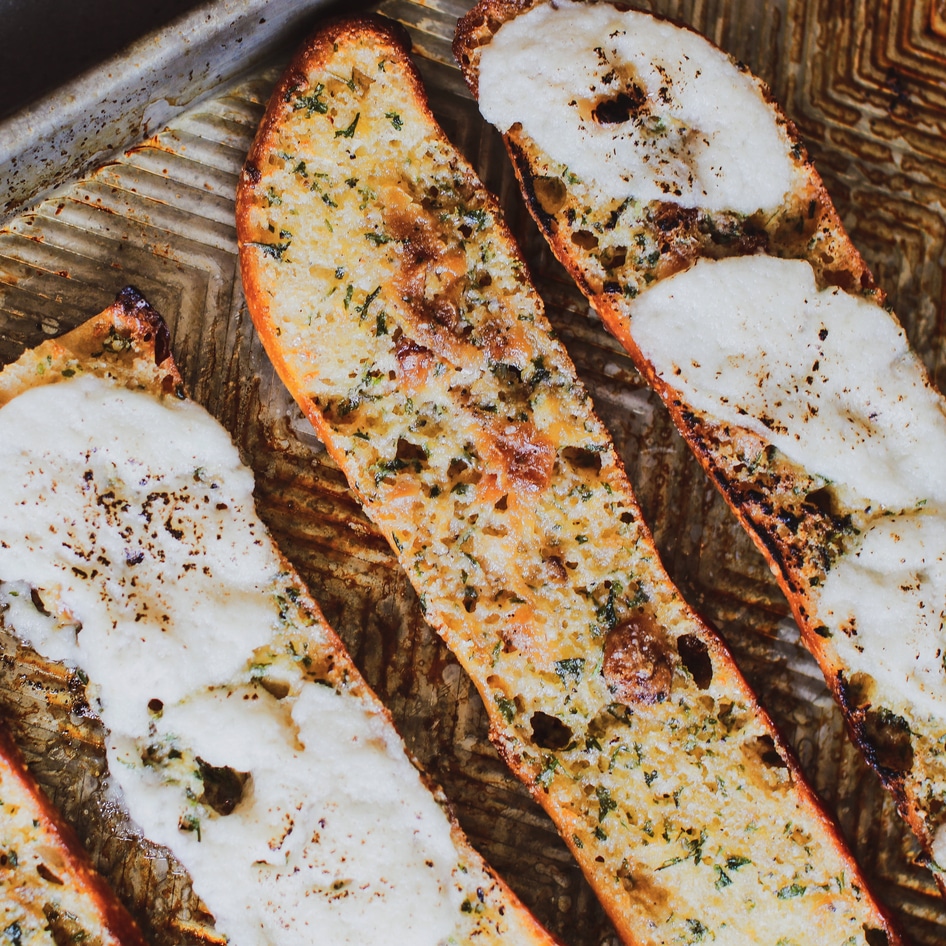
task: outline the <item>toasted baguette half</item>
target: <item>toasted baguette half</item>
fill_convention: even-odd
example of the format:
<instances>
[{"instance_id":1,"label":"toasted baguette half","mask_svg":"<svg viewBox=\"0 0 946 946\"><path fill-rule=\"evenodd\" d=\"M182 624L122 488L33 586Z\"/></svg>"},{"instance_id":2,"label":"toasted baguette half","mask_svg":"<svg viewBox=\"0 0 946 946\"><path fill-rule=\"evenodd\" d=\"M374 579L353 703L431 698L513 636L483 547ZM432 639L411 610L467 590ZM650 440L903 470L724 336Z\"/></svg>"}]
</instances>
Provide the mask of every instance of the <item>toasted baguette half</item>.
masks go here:
<instances>
[{"instance_id":1,"label":"toasted baguette half","mask_svg":"<svg viewBox=\"0 0 946 946\"><path fill-rule=\"evenodd\" d=\"M114 800L141 830L142 858L162 844L189 874L211 922L181 914L174 929L154 928L156 940L194 942L297 943L308 925L335 942L555 945L554 941L468 844L440 791L419 774L395 731L393 721L363 679L306 589L252 512L252 479L220 425L185 397L163 320L130 288L108 310L61 338L46 342L0 372L0 427L8 437L11 412L25 410L35 426L17 426L23 489L4 496L9 507L27 507L29 522L0 510L0 622L49 660L64 659L84 672L88 703L102 719ZM19 872L0 865L2 889L26 903L46 896L54 873L68 883L70 897L106 905L102 884L51 846L34 878L24 849ZM126 939L91 929L86 943L142 943L129 923ZM48 806L37 808L41 830L59 829ZM173 479L163 455L182 457L183 481ZM124 418L154 420L136 441ZM63 463L48 445L47 425L60 432ZM56 500L71 494L81 496L79 508L64 515ZM31 503L33 480L41 480L42 505ZM35 396L56 406L37 413ZM76 459L72 442L89 434ZM152 904L135 904L147 916ZM43 577L29 582L32 567Z\"/></svg>"},{"instance_id":2,"label":"toasted baguette half","mask_svg":"<svg viewBox=\"0 0 946 946\"><path fill-rule=\"evenodd\" d=\"M237 205L242 274L249 311L272 361L374 521L388 538L419 595L427 617L461 661L484 699L494 744L557 825L626 943L805 943L814 928L824 943L901 942L722 642L684 603L664 572L616 452L562 346L555 341L526 268L492 197L436 124L401 33L381 19L359 18L329 24L309 38L277 85L241 176Z\"/></svg>"},{"instance_id":3,"label":"toasted baguette half","mask_svg":"<svg viewBox=\"0 0 946 946\"><path fill-rule=\"evenodd\" d=\"M934 391L867 266L850 240L795 130L762 83L694 33L636 12L619 13L603 2L599 9L612 11L597 37L583 46L600 68L580 109L536 95L545 131L537 131L526 114L498 120L527 204L553 251L660 396L688 444L769 563L793 609L805 643L821 667L855 741L888 789L921 843L942 891L946 857L946 677L942 668L946 489L940 483L946 440L943 399ZM734 211L726 205L742 199L743 178L722 202L694 189L669 197L679 182L678 136L670 134L679 87L641 77L678 57L683 43L700 45L700 53L743 98L703 99L702 114L691 116L687 133L698 139L718 111L757 176L784 179L785 192ZM454 50L469 85L482 101L494 94L499 74L525 69L522 43L492 45L505 24L517 21L552 62L576 5L514 0L482 0L458 25ZM634 137L649 152L651 175L615 156L609 173L577 174L576 160L594 161L592 140L603 131L662 127L663 131ZM663 32L639 43L640 53L624 53L608 35L639 35L656 27ZM556 130L581 146L565 159L546 136ZM747 110L762 114L754 129L746 125ZM736 167L725 155L718 167Z\"/></svg>"},{"instance_id":4,"label":"toasted baguette half","mask_svg":"<svg viewBox=\"0 0 946 946\"><path fill-rule=\"evenodd\" d=\"M67 942L80 942L104 946L145 946L145 941L133 919L92 865L80 842L45 796L28 771L22 756L5 729L0 729L0 908L0 929L10 942L30 946Z\"/></svg>"}]
</instances>

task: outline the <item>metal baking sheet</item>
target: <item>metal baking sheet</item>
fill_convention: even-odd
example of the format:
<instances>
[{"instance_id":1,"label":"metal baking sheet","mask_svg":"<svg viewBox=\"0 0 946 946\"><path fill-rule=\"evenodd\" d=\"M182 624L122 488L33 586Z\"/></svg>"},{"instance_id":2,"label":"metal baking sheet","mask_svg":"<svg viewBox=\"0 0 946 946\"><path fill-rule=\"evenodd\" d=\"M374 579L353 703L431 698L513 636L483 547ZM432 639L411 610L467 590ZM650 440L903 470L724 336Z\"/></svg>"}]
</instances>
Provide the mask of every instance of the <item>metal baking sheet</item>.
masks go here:
<instances>
[{"instance_id":1,"label":"metal baking sheet","mask_svg":"<svg viewBox=\"0 0 946 946\"><path fill-rule=\"evenodd\" d=\"M272 85L311 20L337 8L272 0L226 0L200 8L174 29L141 41L151 59L133 52L85 77L72 104L60 95L0 126L0 209L9 215L0 232L0 363L100 311L126 283L137 285L169 322L179 363L191 393L228 427L257 477L257 505L280 545L299 569L370 682L389 705L410 748L447 791L468 834L547 926L573 946L617 943L613 930L545 817L506 770L486 738L486 716L464 673L424 622L414 592L272 371L248 320L239 283L232 200L239 170ZM436 115L502 201L553 320L614 436L669 570L688 599L720 630L796 752L876 888L917 944L946 943L946 910L888 798L852 746L766 565L686 451L662 409L549 254L523 210L499 139L480 119L449 54L454 24L470 4L464 0L388 0L373 7L408 25ZM946 17L938 6L906 0L852 0L841 8L827 0L656 0L632 4L692 24L767 80L805 138L854 241L867 258L941 390L946 382L946 145ZM7 639L0 642L0 702L39 779L77 827L101 867L136 908L171 926L151 931L156 944L201 942L201 911L180 871L157 854L142 857L101 800L99 734L83 717L69 675L29 660Z\"/></svg>"},{"instance_id":2,"label":"metal baking sheet","mask_svg":"<svg viewBox=\"0 0 946 946\"><path fill-rule=\"evenodd\" d=\"M92 168L131 143L149 135L233 77L254 67L293 31L304 27L330 6L330 0L301 0L295 3L266 0L212 0L177 18L164 28L147 35L61 88L55 89L0 123L0 220L59 185ZM38 16L49 16L51 11L44 8Z\"/></svg>"}]
</instances>

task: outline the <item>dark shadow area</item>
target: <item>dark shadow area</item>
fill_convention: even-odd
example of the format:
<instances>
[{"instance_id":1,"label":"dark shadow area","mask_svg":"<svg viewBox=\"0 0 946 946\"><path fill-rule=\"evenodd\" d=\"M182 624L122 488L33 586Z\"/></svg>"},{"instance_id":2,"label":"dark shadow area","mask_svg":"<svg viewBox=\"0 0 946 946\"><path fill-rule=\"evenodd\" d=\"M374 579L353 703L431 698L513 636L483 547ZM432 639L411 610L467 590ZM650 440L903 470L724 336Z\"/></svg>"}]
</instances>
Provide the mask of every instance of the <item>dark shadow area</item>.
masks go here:
<instances>
[{"instance_id":1,"label":"dark shadow area","mask_svg":"<svg viewBox=\"0 0 946 946\"><path fill-rule=\"evenodd\" d=\"M178 16L201 4L201 0L48 0L0 0L0 118L7 117L153 30L166 25Z\"/></svg>"}]
</instances>

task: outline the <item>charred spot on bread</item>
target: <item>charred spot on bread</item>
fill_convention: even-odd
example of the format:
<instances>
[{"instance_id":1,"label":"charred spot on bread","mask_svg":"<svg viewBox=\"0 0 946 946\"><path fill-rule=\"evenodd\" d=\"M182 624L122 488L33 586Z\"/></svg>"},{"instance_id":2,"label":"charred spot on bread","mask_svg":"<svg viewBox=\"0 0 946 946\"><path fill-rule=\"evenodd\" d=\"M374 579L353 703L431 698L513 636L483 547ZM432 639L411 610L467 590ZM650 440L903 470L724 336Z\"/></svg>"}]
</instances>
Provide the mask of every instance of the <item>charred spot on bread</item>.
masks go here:
<instances>
[{"instance_id":1,"label":"charred spot on bread","mask_svg":"<svg viewBox=\"0 0 946 946\"><path fill-rule=\"evenodd\" d=\"M243 799L244 792L251 781L251 774L247 772L240 772L230 766L213 766L198 757L196 761L203 786L203 791L200 800L220 815L225 816L230 815Z\"/></svg>"},{"instance_id":2,"label":"charred spot on bread","mask_svg":"<svg viewBox=\"0 0 946 946\"><path fill-rule=\"evenodd\" d=\"M902 716L882 707L868 709L863 713L862 742L874 765L894 775L901 776L910 772L914 763L912 736L909 724Z\"/></svg>"},{"instance_id":3,"label":"charred spot on bread","mask_svg":"<svg viewBox=\"0 0 946 946\"><path fill-rule=\"evenodd\" d=\"M602 673L610 691L621 701L630 704L651 704L665 701L670 695L673 678L673 664L669 655L666 632L648 611L640 610L614 626L606 634L603 654Z\"/></svg>"}]
</instances>

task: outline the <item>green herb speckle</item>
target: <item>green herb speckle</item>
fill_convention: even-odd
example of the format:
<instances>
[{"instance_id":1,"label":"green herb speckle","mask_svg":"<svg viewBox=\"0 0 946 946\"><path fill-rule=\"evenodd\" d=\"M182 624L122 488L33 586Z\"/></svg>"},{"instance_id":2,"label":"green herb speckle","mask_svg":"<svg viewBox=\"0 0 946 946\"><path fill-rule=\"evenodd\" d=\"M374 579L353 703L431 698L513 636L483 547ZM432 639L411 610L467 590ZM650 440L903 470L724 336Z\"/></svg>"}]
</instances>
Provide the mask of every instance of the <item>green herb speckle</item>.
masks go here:
<instances>
[{"instance_id":1,"label":"green herb speckle","mask_svg":"<svg viewBox=\"0 0 946 946\"><path fill-rule=\"evenodd\" d=\"M360 118L360 112L355 114L355 116L351 123L344 129L335 130L335 138L345 138L349 139L353 138Z\"/></svg>"}]
</instances>

